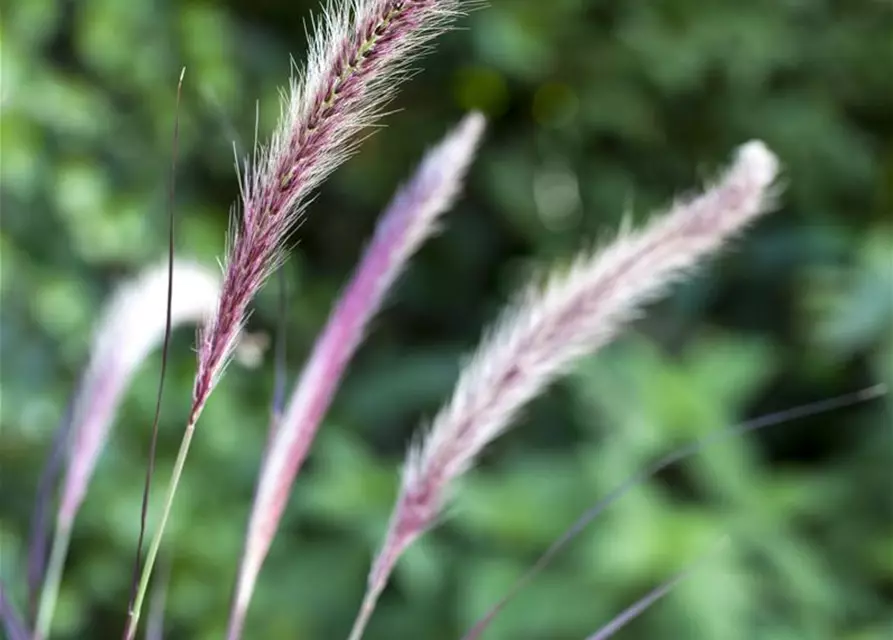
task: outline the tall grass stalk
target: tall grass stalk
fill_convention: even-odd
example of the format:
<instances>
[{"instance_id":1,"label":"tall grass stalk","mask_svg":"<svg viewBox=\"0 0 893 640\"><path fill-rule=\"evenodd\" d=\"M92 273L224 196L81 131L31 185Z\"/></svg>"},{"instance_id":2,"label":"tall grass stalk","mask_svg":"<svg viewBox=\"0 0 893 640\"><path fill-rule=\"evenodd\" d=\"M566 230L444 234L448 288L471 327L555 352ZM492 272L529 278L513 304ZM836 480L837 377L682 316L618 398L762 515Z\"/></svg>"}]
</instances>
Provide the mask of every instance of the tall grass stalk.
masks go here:
<instances>
[{"instance_id":1,"label":"tall grass stalk","mask_svg":"<svg viewBox=\"0 0 893 640\"><path fill-rule=\"evenodd\" d=\"M101 454L108 440L119 404L143 361L161 342L165 330L164 315L157 312L166 307L169 269L167 264L153 266L122 286L107 306L96 329L89 362L73 406L70 444L53 539L37 612L35 631L36 640L44 639L49 632L74 523ZM176 284L176 292L171 302L171 320L174 327L187 323L201 323L213 313L220 289L219 279L213 271L194 263L180 260L174 263L171 276Z\"/></svg>"},{"instance_id":2,"label":"tall grass stalk","mask_svg":"<svg viewBox=\"0 0 893 640\"><path fill-rule=\"evenodd\" d=\"M282 106L282 119L268 146L257 149L244 171L240 216L233 215L222 290L217 311L199 339L198 359L190 412L164 500L163 512L148 549L126 625L125 638L131 640L135 635L151 575L199 417L224 370L247 317L249 304L268 276L283 260L283 247L293 224L300 216L309 193L357 148L359 132L375 122L427 44L449 27L469 0L353 0L328 5L310 43L310 55L304 72L294 79Z\"/></svg>"},{"instance_id":3,"label":"tall grass stalk","mask_svg":"<svg viewBox=\"0 0 893 640\"><path fill-rule=\"evenodd\" d=\"M412 256L436 229L440 216L448 210L457 196L484 128L483 116L475 113L469 115L435 147L426 156L412 177L397 193L381 217L374 236L352 279L339 300L318 340L272 437L260 471L257 492L250 517L231 616L228 637L232 640L240 637L244 619L258 574L274 537L294 481L307 454L348 363L361 342L369 322L382 305L387 293Z\"/></svg>"},{"instance_id":4,"label":"tall grass stalk","mask_svg":"<svg viewBox=\"0 0 893 640\"><path fill-rule=\"evenodd\" d=\"M505 431L518 411L582 356L592 352L614 337L645 303L649 302L748 224L770 209L773 194L771 189L779 168L775 155L760 141L749 142L738 150L733 164L716 183L694 199L682 200L639 232L624 233L600 252L582 254L568 268L551 271L542 282L536 280L503 313L461 373L451 399L436 416L426 436L410 449L405 464L401 488L384 542L370 572L365 595L350 638L359 640L399 557L423 533L435 523L449 496L450 484L471 466L482 448Z\"/></svg>"}]
</instances>

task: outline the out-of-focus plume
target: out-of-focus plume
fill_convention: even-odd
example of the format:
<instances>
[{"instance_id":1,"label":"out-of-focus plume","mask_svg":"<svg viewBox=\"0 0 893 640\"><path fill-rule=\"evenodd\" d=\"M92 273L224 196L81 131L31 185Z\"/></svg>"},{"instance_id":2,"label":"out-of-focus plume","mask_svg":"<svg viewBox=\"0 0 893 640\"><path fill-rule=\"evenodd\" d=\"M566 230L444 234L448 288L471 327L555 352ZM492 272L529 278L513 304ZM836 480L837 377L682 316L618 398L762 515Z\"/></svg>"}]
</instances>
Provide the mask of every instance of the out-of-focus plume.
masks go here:
<instances>
[{"instance_id":1,"label":"out-of-focus plume","mask_svg":"<svg viewBox=\"0 0 893 640\"><path fill-rule=\"evenodd\" d=\"M261 469L257 492L250 519L231 618L229 638L233 640L239 637L256 579L275 533L293 483L350 359L362 340L367 324L382 305L387 292L414 253L435 230L437 219L453 204L484 128L484 118L478 114L470 114L437 146L428 153L410 181L400 189L381 218L372 241L346 290L342 295L315 347L272 438Z\"/></svg>"}]
</instances>

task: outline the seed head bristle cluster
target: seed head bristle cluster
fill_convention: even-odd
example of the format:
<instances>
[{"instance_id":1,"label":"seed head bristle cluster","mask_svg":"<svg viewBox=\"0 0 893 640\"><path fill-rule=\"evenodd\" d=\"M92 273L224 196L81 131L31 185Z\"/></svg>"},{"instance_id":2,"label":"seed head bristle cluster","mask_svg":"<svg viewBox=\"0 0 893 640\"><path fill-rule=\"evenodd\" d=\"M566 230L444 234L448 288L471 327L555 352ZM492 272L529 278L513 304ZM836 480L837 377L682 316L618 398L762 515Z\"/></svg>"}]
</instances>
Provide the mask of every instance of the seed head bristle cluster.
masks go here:
<instances>
[{"instance_id":1,"label":"seed head bristle cluster","mask_svg":"<svg viewBox=\"0 0 893 640\"><path fill-rule=\"evenodd\" d=\"M529 286L499 319L461 375L450 402L437 414L423 443L411 451L405 470L404 489L416 498L439 494L438 488L467 469L481 449L505 430L516 411L571 365L579 357L596 349L615 336L623 324L632 319L644 303L651 301L705 257L719 248L729 237L770 207L769 191L777 171L777 160L761 142L750 142L739 149L735 163L717 185L691 200L681 201L641 231L622 235L600 252L581 254L568 268L556 270ZM428 504L437 511L440 505Z\"/></svg>"},{"instance_id":2,"label":"seed head bristle cluster","mask_svg":"<svg viewBox=\"0 0 893 640\"><path fill-rule=\"evenodd\" d=\"M267 147L257 150L255 163L245 168L242 190L241 219L232 226L221 302L214 323L202 334L194 396L194 413L198 413L225 365L241 329L251 299L280 260L282 246L310 193L356 149L358 132L373 124L428 43L450 26L461 5L470 5L468 0L357 0L328 5L311 41L307 68L292 81L288 95L283 100L281 122Z\"/></svg>"},{"instance_id":3,"label":"seed head bristle cluster","mask_svg":"<svg viewBox=\"0 0 893 640\"><path fill-rule=\"evenodd\" d=\"M450 484L471 466L482 449L507 429L516 413L578 359L605 344L647 303L759 215L769 210L773 200L772 186L778 171L778 160L762 142L752 141L739 148L735 161L717 183L698 196L678 202L666 213L636 232L625 232L600 252L582 254L567 268L555 270L530 285L502 314L461 373L451 399L435 417L425 437L408 454L399 495L384 544L370 572L368 590L360 617L367 616L399 556L415 539L434 524L449 497Z\"/></svg>"}]
</instances>

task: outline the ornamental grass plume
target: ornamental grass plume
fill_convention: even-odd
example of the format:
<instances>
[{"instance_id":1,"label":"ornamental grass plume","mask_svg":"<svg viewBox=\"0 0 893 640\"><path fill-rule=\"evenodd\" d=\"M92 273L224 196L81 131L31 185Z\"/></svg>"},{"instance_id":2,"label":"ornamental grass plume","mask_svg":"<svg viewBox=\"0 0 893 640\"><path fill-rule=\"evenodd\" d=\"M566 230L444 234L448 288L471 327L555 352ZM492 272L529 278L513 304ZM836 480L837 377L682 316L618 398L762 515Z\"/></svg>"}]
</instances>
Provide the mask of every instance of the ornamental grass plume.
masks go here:
<instances>
[{"instance_id":1,"label":"ornamental grass plume","mask_svg":"<svg viewBox=\"0 0 893 640\"><path fill-rule=\"evenodd\" d=\"M197 421L232 352L247 315L248 306L265 280L282 259L282 248L293 222L299 217L310 192L357 148L357 133L375 122L403 79L409 75L412 62L420 56L434 38L448 29L461 10L472 7L476 0L349 0L328 3L311 40L308 61L304 71L292 81L288 97L283 100L281 121L268 146L258 149L242 180L241 218L233 224L226 261L222 291L216 314L200 338L192 402L180 450L176 458L162 514L150 544L128 617L126 638L134 638L149 581Z\"/></svg>"},{"instance_id":2,"label":"ornamental grass plume","mask_svg":"<svg viewBox=\"0 0 893 640\"><path fill-rule=\"evenodd\" d=\"M463 370L450 401L437 414L423 439L411 448L406 459L401 486L385 540L369 574L367 589L350 640L358 640L399 557L418 537L434 524L448 499L452 482L467 470L484 447L506 430L517 411L582 356L592 352L614 337L623 325L634 317L641 306L657 297L663 290L761 214L771 209L772 187L778 172L778 159L762 142L752 141L739 148L732 165L716 184L696 197L676 203L668 213L654 220L639 232L625 232L600 252L582 254L567 269L551 271L543 281L532 284L504 311Z\"/></svg>"},{"instance_id":3,"label":"ornamental grass plume","mask_svg":"<svg viewBox=\"0 0 893 640\"><path fill-rule=\"evenodd\" d=\"M449 209L458 194L484 128L484 118L473 112L427 154L409 182L399 190L380 219L373 238L351 281L331 314L272 437L260 471L257 491L249 522L227 637L234 640L240 636L256 579L274 537L293 483L350 359L361 342L368 323L381 306L388 291L411 257L435 230L439 217Z\"/></svg>"},{"instance_id":4,"label":"ornamental grass plume","mask_svg":"<svg viewBox=\"0 0 893 640\"><path fill-rule=\"evenodd\" d=\"M416 59L431 40L448 28L464 0L352 0L338 4L329 4L311 42L308 62L302 74L292 81L288 97L284 102L280 124L267 147L261 149L252 166L247 167L242 186L241 220L234 226L227 261L223 290L217 314L201 340L190 423L196 419L220 375L244 321L250 301L281 258L281 250L292 223L300 216L308 194L357 148L357 133L375 122Z\"/></svg>"},{"instance_id":5,"label":"ornamental grass plume","mask_svg":"<svg viewBox=\"0 0 893 640\"><path fill-rule=\"evenodd\" d=\"M168 298L168 264L164 263L149 268L121 287L108 304L97 326L88 364L72 408L70 442L65 476L62 485L53 541L37 615L36 638L45 637L49 629L73 526L99 458L108 440L118 407L124 394L143 361L161 342L165 332L166 317L164 311ZM203 322L215 311L220 290L220 280L214 270L189 261L174 261L172 276L171 326Z\"/></svg>"}]
</instances>

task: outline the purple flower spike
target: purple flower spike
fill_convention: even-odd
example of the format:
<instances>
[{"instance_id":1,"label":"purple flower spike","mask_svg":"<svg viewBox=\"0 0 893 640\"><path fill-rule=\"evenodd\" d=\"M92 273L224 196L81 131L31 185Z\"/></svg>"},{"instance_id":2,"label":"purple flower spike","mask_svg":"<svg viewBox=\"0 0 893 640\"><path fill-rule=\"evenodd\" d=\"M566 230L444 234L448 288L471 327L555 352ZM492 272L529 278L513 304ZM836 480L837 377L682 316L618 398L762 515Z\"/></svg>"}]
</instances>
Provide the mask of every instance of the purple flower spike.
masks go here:
<instances>
[{"instance_id":1,"label":"purple flower spike","mask_svg":"<svg viewBox=\"0 0 893 640\"><path fill-rule=\"evenodd\" d=\"M484 127L484 118L478 114L471 114L435 148L428 154L412 179L396 195L381 219L374 236L354 276L331 315L324 331L318 340L276 431L261 469L257 493L249 523L232 612L228 637L233 640L239 637L257 576L274 536L294 480L304 460L349 360L361 342L367 324L381 306L387 292L410 258L434 231L438 217L448 209L457 195Z\"/></svg>"}]
</instances>

